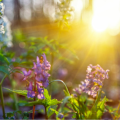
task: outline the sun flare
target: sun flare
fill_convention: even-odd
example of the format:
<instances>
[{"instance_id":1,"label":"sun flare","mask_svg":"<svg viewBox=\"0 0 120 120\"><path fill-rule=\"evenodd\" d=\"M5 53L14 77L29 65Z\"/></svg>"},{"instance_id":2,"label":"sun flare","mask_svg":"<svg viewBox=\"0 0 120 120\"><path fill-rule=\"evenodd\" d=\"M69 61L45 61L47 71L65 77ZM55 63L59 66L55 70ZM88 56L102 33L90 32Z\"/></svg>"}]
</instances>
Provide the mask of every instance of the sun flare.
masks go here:
<instances>
[{"instance_id":1,"label":"sun flare","mask_svg":"<svg viewBox=\"0 0 120 120\"><path fill-rule=\"evenodd\" d=\"M120 26L120 13L119 15L120 7L120 0L93 0L93 11L92 24L91 22L93 29L97 32L102 32L108 29L108 30L112 30L112 32L113 32L117 31L116 32L115 34L119 32L118 30L120 29L118 29Z\"/></svg>"}]
</instances>

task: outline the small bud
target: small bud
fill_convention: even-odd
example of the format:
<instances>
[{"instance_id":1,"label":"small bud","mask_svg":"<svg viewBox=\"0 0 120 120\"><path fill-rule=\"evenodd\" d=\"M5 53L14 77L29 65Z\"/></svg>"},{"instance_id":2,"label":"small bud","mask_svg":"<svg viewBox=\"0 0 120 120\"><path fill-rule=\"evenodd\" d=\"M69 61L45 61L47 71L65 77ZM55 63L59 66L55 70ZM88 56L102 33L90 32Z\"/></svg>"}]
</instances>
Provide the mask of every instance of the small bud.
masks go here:
<instances>
[{"instance_id":1,"label":"small bud","mask_svg":"<svg viewBox=\"0 0 120 120\"><path fill-rule=\"evenodd\" d=\"M62 119L64 116L62 113L59 113L58 116L58 118Z\"/></svg>"}]
</instances>

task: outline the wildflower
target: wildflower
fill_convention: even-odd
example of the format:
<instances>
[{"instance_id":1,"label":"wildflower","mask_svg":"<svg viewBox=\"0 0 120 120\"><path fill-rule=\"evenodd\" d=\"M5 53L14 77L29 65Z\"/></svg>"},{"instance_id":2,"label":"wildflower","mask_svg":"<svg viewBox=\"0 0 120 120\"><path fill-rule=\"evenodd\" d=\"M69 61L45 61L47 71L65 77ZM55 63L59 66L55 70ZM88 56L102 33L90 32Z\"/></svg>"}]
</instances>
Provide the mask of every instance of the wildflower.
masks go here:
<instances>
[{"instance_id":1,"label":"wildflower","mask_svg":"<svg viewBox=\"0 0 120 120\"><path fill-rule=\"evenodd\" d=\"M105 71L100 65L94 66L90 64L87 68L87 69L86 73L87 72L85 81L80 83L82 83L82 84L78 86L80 87L73 90L79 94L79 95L83 92L88 93L86 94L93 96L94 98L97 94L97 93L99 90L103 85L103 81L106 79L108 79L108 74L109 70L107 70Z\"/></svg>"},{"instance_id":2,"label":"wildflower","mask_svg":"<svg viewBox=\"0 0 120 120\"><path fill-rule=\"evenodd\" d=\"M31 74L32 72L30 69L28 72L25 70L23 70L24 75L24 79L22 80L27 80Z\"/></svg>"},{"instance_id":3,"label":"wildflower","mask_svg":"<svg viewBox=\"0 0 120 120\"><path fill-rule=\"evenodd\" d=\"M38 99L44 99L45 98L43 92L44 94L44 89L39 86L41 85L37 84L38 96L37 94Z\"/></svg>"},{"instance_id":4,"label":"wildflower","mask_svg":"<svg viewBox=\"0 0 120 120\"><path fill-rule=\"evenodd\" d=\"M33 91L33 87L32 82L30 82L29 87L26 89L28 90L27 97L30 98L31 96L31 98L35 97L35 92Z\"/></svg>"},{"instance_id":5,"label":"wildflower","mask_svg":"<svg viewBox=\"0 0 120 120\"><path fill-rule=\"evenodd\" d=\"M46 70L50 70L51 65L50 64L47 60L45 54L41 55L43 56L43 61L45 69Z\"/></svg>"},{"instance_id":6,"label":"wildflower","mask_svg":"<svg viewBox=\"0 0 120 120\"><path fill-rule=\"evenodd\" d=\"M0 3L0 33L4 33L3 34L5 33L4 26L4 21L2 15L3 17L4 11L4 5L1 1Z\"/></svg>"},{"instance_id":7,"label":"wildflower","mask_svg":"<svg viewBox=\"0 0 120 120\"><path fill-rule=\"evenodd\" d=\"M0 3L0 15L1 17L4 13L4 10L5 8L3 3L1 1Z\"/></svg>"},{"instance_id":8,"label":"wildflower","mask_svg":"<svg viewBox=\"0 0 120 120\"><path fill-rule=\"evenodd\" d=\"M48 69L49 71L51 66L50 64L47 60L45 54L43 54L39 60L39 58L37 55L36 62L37 63L33 62L33 66L34 65L31 71L30 69L28 72L25 70L23 70L24 75L24 79L22 80L26 80L30 78L32 72L33 74L32 78L34 78L34 85L33 87L32 82L30 82L28 89L27 87L28 92L27 96L33 98L33 97L37 97L39 99L43 99L45 98L43 92L44 94L44 88L45 88L49 85L49 81L48 79L50 75L48 72ZM33 89L34 87L34 91Z\"/></svg>"},{"instance_id":9,"label":"wildflower","mask_svg":"<svg viewBox=\"0 0 120 120\"><path fill-rule=\"evenodd\" d=\"M57 7L59 7L55 10L57 11L55 15L56 19L57 22L58 20L58 22L61 26L59 27L64 27L64 25L67 25L68 26L73 19L73 12L74 10L71 6L71 0L59 0L61 1L57 2Z\"/></svg>"},{"instance_id":10,"label":"wildflower","mask_svg":"<svg viewBox=\"0 0 120 120\"><path fill-rule=\"evenodd\" d=\"M12 36L11 32L12 34L11 29L11 24L7 17L6 16L2 16L4 17L0 17L3 19L0 19L0 42L4 43L1 45L6 45L8 47L12 47L13 46L12 41Z\"/></svg>"},{"instance_id":11,"label":"wildflower","mask_svg":"<svg viewBox=\"0 0 120 120\"><path fill-rule=\"evenodd\" d=\"M47 60L45 54L42 55L43 59L41 61L37 55L37 63L34 62L33 65L34 63L34 67L33 67L35 75L36 75L35 79L39 82L42 82L43 86L46 87L49 85L48 76L49 78L50 74L48 74L48 70L50 70L51 65L50 64Z\"/></svg>"}]
</instances>

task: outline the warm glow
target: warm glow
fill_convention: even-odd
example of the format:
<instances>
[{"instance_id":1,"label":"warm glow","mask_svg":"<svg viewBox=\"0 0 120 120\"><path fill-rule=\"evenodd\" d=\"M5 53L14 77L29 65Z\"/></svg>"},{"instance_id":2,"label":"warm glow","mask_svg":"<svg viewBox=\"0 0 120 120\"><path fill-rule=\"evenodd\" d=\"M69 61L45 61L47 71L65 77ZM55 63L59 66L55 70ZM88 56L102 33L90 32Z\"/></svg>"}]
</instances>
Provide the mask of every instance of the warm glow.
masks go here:
<instances>
[{"instance_id":1,"label":"warm glow","mask_svg":"<svg viewBox=\"0 0 120 120\"><path fill-rule=\"evenodd\" d=\"M105 19L100 19L99 15L98 18L96 15L94 18L93 16L92 22L92 26L94 30L98 32L102 32L106 30L107 29L107 25L105 21Z\"/></svg>"},{"instance_id":2,"label":"warm glow","mask_svg":"<svg viewBox=\"0 0 120 120\"><path fill-rule=\"evenodd\" d=\"M79 12L83 7L83 3L82 0L74 0L71 2L71 6L73 6L75 10L75 11Z\"/></svg>"},{"instance_id":3,"label":"warm glow","mask_svg":"<svg viewBox=\"0 0 120 120\"><path fill-rule=\"evenodd\" d=\"M120 9L120 0L93 0L93 12L92 25L93 29L98 32L102 32L106 30L107 29L111 31L111 33L116 34L120 31L119 30L118 28L120 27L120 11L119 13Z\"/></svg>"},{"instance_id":4,"label":"warm glow","mask_svg":"<svg viewBox=\"0 0 120 120\"><path fill-rule=\"evenodd\" d=\"M81 0L72 0L71 5L74 9L75 19L75 20L79 20L80 18L81 13L83 8L83 1Z\"/></svg>"}]
</instances>

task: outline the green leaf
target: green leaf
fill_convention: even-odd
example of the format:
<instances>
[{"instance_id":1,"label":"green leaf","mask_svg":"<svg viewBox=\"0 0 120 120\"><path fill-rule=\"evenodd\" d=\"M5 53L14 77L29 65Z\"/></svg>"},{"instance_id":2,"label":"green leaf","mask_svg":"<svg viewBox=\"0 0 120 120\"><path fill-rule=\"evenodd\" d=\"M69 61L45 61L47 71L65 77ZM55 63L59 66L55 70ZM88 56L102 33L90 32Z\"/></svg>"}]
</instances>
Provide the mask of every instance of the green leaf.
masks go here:
<instances>
[{"instance_id":1,"label":"green leaf","mask_svg":"<svg viewBox=\"0 0 120 120\"><path fill-rule=\"evenodd\" d=\"M7 88L3 88L12 92L14 92L20 95L27 96L27 90L12 90Z\"/></svg>"},{"instance_id":2,"label":"green leaf","mask_svg":"<svg viewBox=\"0 0 120 120\"><path fill-rule=\"evenodd\" d=\"M63 111L63 109L66 103L68 103L68 101L73 97L69 96L66 96L62 101L62 102L61 106L60 111Z\"/></svg>"},{"instance_id":3,"label":"green leaf","mask_svg":"<svg viewBox=\"0 0 120 120\"><path fill-rule=\"evenodd\" d=\"M80 109L78 101L76 99L72 99L72 101L75 107L74 108L75 111L79 112L79 108Z\"/></svg>"},{"instance_id":4,"label":"green leaf","mask_svg":"<svg viewBox=\"0 0 120 120\"><path fill-rule=\"evenodd\" d=\"M72 118L76 118L76 113L73 113L73 114Z\"/></svg>"},{"instance_id":5,"label":"green leaf","mask_svg":"<svg viewBox=\"0 0 120 120\"><path fill-rule=\"evenodd\" d=\"M4 73L9 74L8 67L4 66L0 66L0 71Z\"/></svg>"},{"instance_id":6,"label":"green leaf","mask_svg":"<svg viewBox=\"0 0 120 120\"><path fill-rule=\"evenodd\" d=\"M47 114L48 118L55 112L51 110L51 108L55 110L57 109L57 105L53 105L55 106L51 106L47 107Z\"/></svg>"},{"instance_id":7,"label":"green leaf","mask_svg":"<svg viewBox=\"0 0 120 120\"><path fill-rule=\"evenodd\" d=\"M102 112L104 109L104 104L106 101L106 97L104 97L102 101L97 104L97 108L101 110Z\"/></svg>"},{"instance_id":8,"label":"green leaf","mask_svg":"<svg viewBox=\"0 0 120 120\"><path fill-rule=\"evenodd\" d=\"M97 110L98 108L97 114L97 118L100 118L102 115L104 111L105 105L104 105L107 99L106 98L105 96L102 101L97 104Z\"/></svg>"},{"instance_id":9,"label":"green leaf","mask_svg":"<svg viewBox=\"0 0 120 120\"><path fill-rule=\"evenodd\" d=\"M47 107L48 106L56 105L60 103L62 103L56 99L52 99L51 101L51 96L49 94L47 89L44 89L44 96L45 98L43 102L41 103L45 104L43 105Z\"/></svg>"},{"instance_id":10,"label":"green leaf","mask_svg":"<svg viewBox=\"0 0 120 120\"><path fill-rule=\"evenodd\" d=\"M27 106L28 104L28 102L24 101L19 101L18 106Z\"/></svg>"},{"instance_id":11,"label":"green leaf","mask_svg":"<svg viewBox=\"0 0 120 120\"><path fill-rule=\"evenodd\" d=\"M27 102L23 101L19 102L19 106L27 106L40 105L40 104L45 106L46 107L56 105L60 103L62 103L56 99L52 99L51 101L51 97L48 93L47 89L44 89L44 93L45 99L39 100L39 99L36 101L31 102ZM20 95L27 96L27 90L12 90L7 88L3 88L12 92L14 92Z\"/></svg>"},{"instance_id":12,"label":"green leaf","mask_svg":"<svg viewBox=\"0 0 120 120\"><path fill-rule=\"evenodd\" d=\"M97 118L100 118L102 116L103 112L100 110L98 110L97 113Z\"/></svg>"},{"instance_id":13,"label":"green leaf","mask_svg":"<svg viewBox=\"0 0 120 120\"><path fill-rule=\"evenodd\" d=\"M26 101L22 102L24 101L20 102L19 101L19 106L27 106L40 105L44 105L46 107L56 105L60 103L62 103L56 99L52 99L51 101L51 97L48 93L47 89L44 89L44 95L45 99L40 99L42 100L39 99L35 101L31 102L24 102ZM11 90L6 88L4 88L8 90L16 93L24 96L27 96L27 90Z\"/></svg>"},{"instance_id":14,"label":"green leaf","mask_svg":"<svg viewBox=\"0 0 120 120\"><path fill-rule=\"evenodd\" d=\"M52 106L52 105L56 105L62 102L60 101L59 101L56 99L52 99L49 105Z\"/></svg>"},{"instance_id":15,"label":"green leaf","mask_svg":"<svg viewBox=\"0 0 120 120\"><path fill-rule=\"evenodd\" d=\"M51 100L51 96L49 94L47 89L44 89L44 95L45 99L50 100Z\"/></svg>"},{"instance_id":16,"label":"green leaf","mask_svg":"<svg viewBox=\"0 0 120 120\"><path fill-rule=\"evenodd\" d=\"M2 54L0 52L0 60L2 63L6 63L9 64L9 62L7 58Z\"/></svg>"},{"instance_id":17,"label":"green leaf","mask_svg":"<svg viewBox=\"0 0 120 120\"><path fill-rule=\"evenodd\" d=\"M59 113L59 112L52 108L50 108L52 112L53 111L57 116Z\"/></svg>"},{"instance_id":18,"label":"green leaf","mask_svg":"<svg viewBox=\"0 0 120 120\"><path fill-rule=\"evenodd\" d=\"M49 94L47 89L44 89L44 98L45 96L44 102L43 102L46 107L50 105L51 101L51 96Z\"/></svg>"},{"instance_id":19,"label":"green leaf","mask_svg":"<svg viewBox=\"0 0 120 120\"><path fill-rule=\"evenodd\" d=\"M45 113L44 109L39 109L41 110L35 110L39 113L45 114L43 113Z\"/></svg>"},{"instance_id":20,"label":"green leaf","mask_svg":"<svg viewBox=\"0 0 120 120\"><path fill-rule=\"evenodd\" d=\"M93 113L91 117L93 117L94 118L94 115L96 116L96 114L94 114L94 113L96 113L97 110L97 104L98 104L98 102L100 101L100 98L101 98L102 89L100 89L99 93L97 94L97 97L96 100L91 110L92 112ZM93 115L94 114L94 115Z\"/></svg>"},{"instance_id":21,"label":"green leaf","mask_svg":"<svg viewBox=\"0 0 120 120\"><path fill-rule=\"evenodd\" d=\"M88 118L92 115L92 111L88 110L90 111L87 111L86 116Z\"/></svg>"},{"instance_id":22,"label":"green leaf","mask_svg":"<svg viewBox=\"0 0 120 120\"><path fill-rule=\"evenodd\" d=\"M7 112L7 117L13 117L14 115L14 113L13 112L9 112L8 114Z\"/></svg>"},{"instance_id":23,"label":"green leaf","mask_svg":"<svg viewBox=\"0 0 120 120\"><path fill-rule=\"evenodd\" d=\"M65 96L69 96L68 92L65 90L63 90L65 95Z\"/></svg>"}]
</instances>

